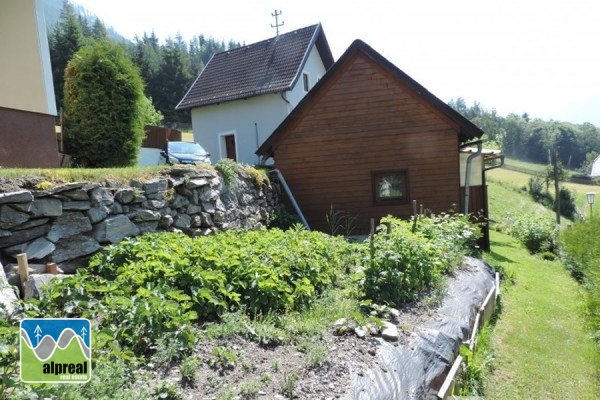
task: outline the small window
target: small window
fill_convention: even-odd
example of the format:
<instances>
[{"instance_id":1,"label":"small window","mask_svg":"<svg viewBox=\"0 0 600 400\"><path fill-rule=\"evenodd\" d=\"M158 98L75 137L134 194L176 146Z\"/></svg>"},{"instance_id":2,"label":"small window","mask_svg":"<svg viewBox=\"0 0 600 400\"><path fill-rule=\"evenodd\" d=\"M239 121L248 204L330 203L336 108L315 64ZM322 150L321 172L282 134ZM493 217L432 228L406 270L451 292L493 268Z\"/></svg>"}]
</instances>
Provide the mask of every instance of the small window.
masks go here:
<instances>
[{"instance_id":1,"label":"small window","mask_svg":"<svg viewBox=\"0 0 600 400\"><path fill-rule=\"evenodd\" d=\"M309 74L304 72L303 75L303 83L304 91L307 92L309 91L310 87Z\"/></svg>"},{"instance_id":2,"label":"small window","mask_svg":"<svg viewBox=\"0 0 600 400\"><path fill-rule=\"evenodd\" d=\"M409 202L408 187L408 170L397 170L395 171L375 172L372 174L373 190L374 203L377 205L401 204Z\"/></svg>"}]
</instances>

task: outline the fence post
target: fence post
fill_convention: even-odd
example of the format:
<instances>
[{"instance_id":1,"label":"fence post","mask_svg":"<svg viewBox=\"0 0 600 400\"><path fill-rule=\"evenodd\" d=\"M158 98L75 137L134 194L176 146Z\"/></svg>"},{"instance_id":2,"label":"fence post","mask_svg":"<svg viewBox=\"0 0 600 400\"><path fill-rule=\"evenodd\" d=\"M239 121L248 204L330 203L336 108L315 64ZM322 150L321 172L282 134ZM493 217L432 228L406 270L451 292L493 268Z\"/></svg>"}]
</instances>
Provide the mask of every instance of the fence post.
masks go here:
<instances>
[{"instance_id":1,"label":"fence post","mask_svg":"<svg viewBox=\"0 0 600 400\"><path fill-rule=\"evenodd\" d=\"M22 290L24 287L24 285L27 280L29 276L29 269L27 255L26 253L21 253L16 256L18 264L20 280Z\"/></svg>"},{"instance_id":2,"label":"fence post","mask_svg":"<svg viewBox=\"0 0 600 400\"><path fill-rule=\"evenodd\" d=\"M56 263L47 263L46 266L46 273L56 275L58 274L57 265Z\"/></svg>"}]
</instances>

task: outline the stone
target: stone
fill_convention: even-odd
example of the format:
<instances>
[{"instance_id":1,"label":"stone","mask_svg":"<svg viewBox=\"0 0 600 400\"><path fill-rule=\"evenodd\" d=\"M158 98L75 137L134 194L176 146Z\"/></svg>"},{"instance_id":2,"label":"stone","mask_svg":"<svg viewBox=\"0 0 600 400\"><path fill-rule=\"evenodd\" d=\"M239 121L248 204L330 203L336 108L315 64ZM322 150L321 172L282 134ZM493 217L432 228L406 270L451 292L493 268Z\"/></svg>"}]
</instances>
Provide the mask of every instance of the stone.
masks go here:
<instances>
[{"instance_id":1,"label":"stone","mask_svg":"<svg viewBox=\"0 0 600 400\"><path fill-rule=\"evenodd\" d=\"M54 244L44 238L38 238L29 244L24 252L28 255L28 259L36 259L40 260L52 253L56 248Z\"/></svg>"},{"instance_id":2,"label":"stone","mask_svg":"<svg viewBox=\"0 0 600 400\"><path fill-rule=\"evenodd\" d=\"M57 217L63 214L63 203L59 199L53 198L40 198L35 200L31 203L31 207L29 211L30 215L35 218L44 217Z\"/></svg>"},{"instance_id":3,"label":"stone","mask_svg":"<svg viewBox=\"0 0 600 400\"><path fill-rule=\"evenodd\" d=\"M390 316L391 320L395 322L396 323L398 323L400 318L400 312L398 309L394 308L389 308Z\"/></svg>"},{"instance_id":4,"label":"stone","mask_svg":"<svg viewBox=\"0 0 600 400\"><path fill-rule=\"evenodd\" d=\"M383 325L381 333L381 336L384 340L393 342L398 341L399 337L399 333L397 327L393 324L387 321L382 321Z\"/></svg>"},{"instance_id":5,"label":"stone","mask_svg":"<svg viewBox=\"0 0 600 400\"><path fill-rule=\"evenodd\" d=\"M202 209L206 212L210 214L214 214L216 210L215 205L209 202L203 202L202 205Z\"/></svg>"},{"instance_id":6,"label":"stone","mask_svg":"<svg viewBox=\"0 0 600 400\"><path fill-rule=\"evenodd\" d=\"M210 202L214 201L219 198L219 192L215 190L214 190L208 186L207 186L203 188L201 193L200 194L200 201L203 202Z\"/></svg>"},{"instance_id":7,"label":"stone","mask_svg":"<svg viewBox=\"0 0 600 400\"><path fill-rule=\"evenodd\" d=\"M8 319L9 316L13 313L17 306L18 299L14 289L12 285L10 285L6 277L2 264L0 262L0 318Z\"/></svg>"},{"instance_id":8,"label":"stone","mask_svg":"<svg viewBox=\"0 0 600 400\"><path fill-rule=\"evenodd\" d=\"M30 191L26 190L13 192L5 193L0 193L0 204L15 203L25 203L33 201L33 195Z\"/></svg>"},{"instance_id":9,"label":"stone","mask_svg":"<svg viewBox=\"0 0 600 400\"><path fill-rule=\"evenodd\" d=\"M146 222L136 222L134 223L139 230L139 234L142 234L154 232L158 229L159 221L148 221Z\"/></svg>"},{"instance_id":10,"label":"stone","mask_svg":"<svg viewBox=\"0 0 600 400\"><path fill-rule=\"evenodd\" d=\"M72 200L74 201L68 201L62 202L62 204L63 210L68 211L82 211L89 210L92 206L92 204L88 201L78 201Z\"/></svg>"},{"instance_id":11,"label":"stone","mask_svg":"<svg viewBox=\"0 0 600 400\"><path fill-rule=\"evenodd\" d=\"M124 215L118 215L106 219L93 227L93 237L100 243L110 243L115 244L119 242L125 237L136 236L139 234L139 228Z\"/></svg>"},{"instance_id":12,"label":"stone","mask_svg":"<svg viewBox=\"0 0 600 400\"><path fill-rule=\"evenodd\" d=\"M50 219L48 218L34 218L36 219L31 219L22 224L19 225L12 228L13 231L17 231L21 230L30 229L39 226L44 225L48 223Z\"/></svg>"},{"instance_id":13,"label":"stone","mask_svg":"<svg viewBox=\"0 0 600 400\"><path fill-rule=\"evenodd\" d=\"M174 219L174 226L177 228L181 229L185 229L190 228L191 224L191 218L189 215L185 214L177 214Z\"/></svg>"},{"instance_id":14,"label":"stone","mask_svg":"<svg viewBox=\"0 0 600 400\"><path fill-rule=\"evenodd\" d=\"M218 198L214 201L216 210L220 211L225 212L227 209L222 201Z\"/></svg>"},{"instance_id":15,"label":"stone","mask_svg":"<svg viewBox=\"0 0 600 400\"><path fill-rule=\"evenodd\" d=\"M361 327L355 327L354 330L355 335L359 338L365 338L367 333L365 329L366 328Z\"/></svg>"},{"instance_id":16,"label":"stone","mask_svg":"<svg viewBox=\"0 0 600 400\"><path fill-rule=\"evenodd\" d=\"M81 182L73 182L59 185L47 190L39 191L35 192L35 197L41 197L50 196L69 191L80 189L84 187L85 183Z\"/></svg>"},{"instance_id":17,"label":"stone","mask_svg":"<svg viewBox=\"0 0 600 400\"><path fill-rule=\"evenodd\" d=\"M174 221L172 216L167 214L168 215L163 215L160 219L158 224L158 228L165 229L170 228L168 227L172 226Z\"/></svg>"},{"instance_id":18,"label":"stone","mask_svg":"<svg viewBox=\"0 0 600 400\"><path fill-rule=\"evenodd\" d=\"M129 211L129 206L125 205L121 205L120 203L116 202L112 204L112 205L110 208L110 214L116 215L121 214L122 214Z\"/></svg>"},{"instance_id":19,"label":"stone","mask_svg":"<svg viewBox=\"0 0 600 400\"><path fill-rule=\"evenodd\" d=\"M144 182L143 189L149 199L164 199L164 193L168 187L168 180L163 178L159 179L155 179Z\"/></svg>"},{"instance_id":20,"label":"stone","mask_svg":"<svg viewBox=\"0 0 600 400\"><path fill-rule=\"evenodd\" d=\"M134 190L130 188L124 188L122 189L118 189L116 193L115 194L115 200L123 204L128 204L132 202L134 200L135 196Z\"/></svg>"},{"instance_id":21,"label":"stone","mask_svg":"<svg viewBox=\"0 0 600 400\"><path fill-rule=\"evenodd\" d=\"M201 220L201 227L209 227L213 226L213 222L210 214L208 213L202 213L200 214Z\"/></svg>"},{"instance_id":22,"label":"stone","mask_svg":"<svg viewBox=\"0 0 600 400\"><path fill-rule=\"evenodd\" d=\"M79 201L89 201L90 199L87 191L82 188L78 188L72 190L63 192L61 195L69 199Z\"/></svg>"},{"instance_id":23,"label":"stone","mask_svg":"<svg viewBox=\"0 0 600 400\"><path fill-rule=\"evenodd\" d=\"M100 205L109 206L114 203L114 196L110 188L102 187L98 187L91 190L89 196L90 194L90 199L91 203L95 206L102 206Z\"/></svg>"},{"instance_id":24,"label":"stone","mask_svg":"<svg viewBox=\"0 0 600 400\"><path fill-rule=\"evenodd\" d=\"M101 221L106 218L109 214L111 210L106 206L100 206L96 207L93 207L86 211L86 215L89 219L92 224L95 224Z\"/></svg>"},{"instance_id":25,"label":"stone","mask_svg":"<svg viewBox=\"0 0 600 400\"><path fill-rule=\"evenodd\" d=\"M5 268L5 275L7 280L11 285L19 287L20 285L20 280L19 269L18 264L14 263L8 263ZM46 272L46 265L42 264L28 263L28 271L29 275L42 274Z\"/></svg>"},{"instance_id":26,"label":"stone","mask_svg":"<svg viewBox=\"0 0 600 400\"><path fill-rule=\"evenodd\" d=\"M83 235L79 235L65 239L62 239L55 243L56 248L50 257L51 261L56 263L60 263L90 255L98 251L102 248L98 241L91 237Z\"/></svg>"},{"instance_id":27,"label":"stone","mask_svg":"<svg viewBox=\"0 0 600 400\"><path fill-rule=\"evenodd\" d=\"M90 220L82 212L67 212L55 219L50 230L46 236L48 240L55 242L63 238L67 238L76 235L89 232L93 229Z\"/></svg>"},{"instance_id":28,"label":"stone","mask_svg":"<svg viewBox=\"0 0 600 400\"><path fill-rule=\"evenodd\" d=\"M24 223L29 220L29 214L16 210L8 205L2 205L0 208L0 228L5 229L9 229Z\"/></svg>"},{"instance_id":29,"label":"stone","mask_svg":"<svg viewBox=\"0 0 600 400\"><path fill-rule=\"evenodd\" d=\"M160 221L161 215L159 212L150 210L139 210L132 213L128 214L128 218L129 217L131 221L136 222Z\"/></svg>"},{"instance_id":30,"label":"stone","mask_svg":"<svg viewBox=\"0 0 600 400\"><path fill-rule=\"evenodd\" d=\"M42 225L28 229L20 230L11 232L11 234L7 236L0 235L0 248L11 246L17 244L28 242L34 239L42 236L46 234L50 229L50 225Z\"/></svg>"},{"instance_id":31,"label":"stone","mask_svg":"<svg viewBox=\"0 0 600 400\"><path fill-rule=\"evenodd\" d=\"M142 203L142 207L154 210L157 210L163 208L167 206L167 202L163 200L147 200Z\"/></svg>"},{"instance_id":32,"label":"stone","mask_svg":"<svg viewBox=\"0 0 600 400\"><path fill-rule=\"evenodd\" d=\"M184 196L180 194L176 193L175 193L172 199L169 203L170 208L179 209L188 206L190 203L188 199Z\"/></svg>"},{"instance_id":33,"label":"stone","mask_svg":"<svg viewBox=\"0 0 600 400\"><path fill-rule=\"evenodd\" d=\"M224 223L226 221L225 217L225 213L221 211L216 211L213 216L213 221L216 225L220 225Z\"/></svg>"},{"instance_id":34,"label":"stone","mask_svg":"<svg viewBox=\"0 0 600 400\"><path fill-rule=\"evenodd\" d=\"M193 178L188 181L185 186L186 188L191 190L194 189L201 187L208 186L210 182L206 179L202 178Z\"/></svg>"},{"instance_id":35,"label":"stone","mask_svg":"<svg viewBox=\"0 0 600 400\"><path fill-rule=\"evenodd\" d=\"M188 205L186 210L186 214L191 215L198 214L202 212L202 206L193 204L189 204L191 205Z\"/></svg>"},{"instance_id":36,"label":"stone","mask_svg":"<svg viewBox=\"0 0 600 400\"><path fill-rule=\"evenodd\" d=\"M49 282L53 279L64 279L70 276L66 275L41 274L39 275L30 275L24 284L23 296L24 300L34 298L38 299L42 297L42 286Z\"/></svg>"}]
</instances>

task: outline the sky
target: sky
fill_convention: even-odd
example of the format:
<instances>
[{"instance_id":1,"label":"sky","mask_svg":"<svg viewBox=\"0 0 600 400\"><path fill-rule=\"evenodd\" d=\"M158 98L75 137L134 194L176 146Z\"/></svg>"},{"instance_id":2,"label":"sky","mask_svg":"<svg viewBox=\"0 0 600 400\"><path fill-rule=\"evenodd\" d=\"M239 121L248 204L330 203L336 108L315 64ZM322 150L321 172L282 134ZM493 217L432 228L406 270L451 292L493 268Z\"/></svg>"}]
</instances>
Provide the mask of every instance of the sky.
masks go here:
<instances>
[{"instance_id":1,"label":"sky","mask_svg":"<svg viewBox=\"0 0 600 400\"><path fill-rule=\"evenodd\" d=\"M488 110L495 109L500 115L528 113L531 118L579 123L589 122L600 127L600 24L595 0L365 0L359 1L305 0L70 0L75 4L80 4L125 37L131 39L153 32L162 40L180 34L186 42L200 34L227 42L231 40L249 44L275 36L273 11L279 11L280 32L283 33L321 22L335 60L339 58L355 39L361 39L444 102L462 97L470 107L475 101Z\"/></svg>"}]
</instances>

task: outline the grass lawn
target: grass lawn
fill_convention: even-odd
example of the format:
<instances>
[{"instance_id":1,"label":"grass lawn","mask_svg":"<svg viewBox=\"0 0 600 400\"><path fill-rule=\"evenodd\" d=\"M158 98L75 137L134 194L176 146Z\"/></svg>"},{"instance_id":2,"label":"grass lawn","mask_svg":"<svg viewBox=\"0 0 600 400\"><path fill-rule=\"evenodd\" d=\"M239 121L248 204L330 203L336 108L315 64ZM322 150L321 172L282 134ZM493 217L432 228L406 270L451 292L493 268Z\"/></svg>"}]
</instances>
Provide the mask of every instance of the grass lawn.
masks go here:
<instances>
[{"instance_id":1,"label":"grass lawn","mask_svg":"<svg viewBox=\"0 0 600 400\"><path fill-rule=\"evenodd\" d=\"M525 188L525 192L528 187L528 183L531 175L503 168L499 168L487 172L488 184L501 183L517 190ZM600 197L600 186L596 185L587 185L570 182L561 182L561 186L568 188L575 196L575 202L580 211L587 217L589 213L589 207L586 196L586 192L596 192ZM533 170L540 170L540 174L545 167L538 164L527 163L514 160L509 160L509 164L519 166ZM552 193L554 191L552 182L549 189Z\"/></svg>"},{"instance_id":2,"label":"grass lawn","mask_svg":"<svg viewBox=\"0 0 600 400\"><path fill-rule=\"evenodd\" d=\"M501 265L508 273L515 274L516 284L502 287L502 312L493 332L492 344L495 357L493 373L486 378L486 399L600 399L599 383L600 355L586 332L580 288L559 261L550 262L532 256L514 239L502 233L491 232L491 252L485 257L491 265Z\"/></svg>"}]
</instances>

